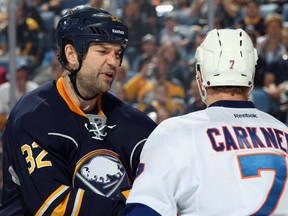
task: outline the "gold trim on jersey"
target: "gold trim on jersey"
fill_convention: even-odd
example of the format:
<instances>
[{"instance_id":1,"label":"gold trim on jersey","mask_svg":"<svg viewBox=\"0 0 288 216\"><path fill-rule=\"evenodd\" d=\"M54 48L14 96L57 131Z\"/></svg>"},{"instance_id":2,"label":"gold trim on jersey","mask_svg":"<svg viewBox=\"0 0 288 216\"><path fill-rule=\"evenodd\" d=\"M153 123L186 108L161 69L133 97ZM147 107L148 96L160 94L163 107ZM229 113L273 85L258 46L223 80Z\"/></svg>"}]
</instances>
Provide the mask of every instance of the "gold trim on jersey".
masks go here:
<instances>
[{"instance_id":1,"label":"gold trim on jersey","mask_svg":"<svg viewBox=\"0 0 288 216\"><path fill-rule=\"evenodd\" d=\"M62 185L52 193L44 202L35 215L36 216L40 216L44 214L47 209L48 209L51 204L56 199L66 191L70 188L69 187L64 185Z\"/></svg>"},{"instance_id":2,"label":"gold trim on jersey","mask_svg":"<svg viewBox=\"0 0 288 216\"><path fill-rule=\"evenodd\" d=\"M127 190L121 192L126 199L128 199L128 197L130 193L131 189Z\"/></svg>"},{"instance_id":3,"label":"gold trim on jersey","mask_svg":"<svg viewBox=\"0 0 288 216\"><path fill-rule=\"evenodd\" d=\"M74 101L69 95L68 91L64 83L64 79L65 78L61 77L57 80L56 86L61 96L65 101L71 110L76 113L82 116L86 116L85 114Z\"/></svg>"},{"instance_id":4,"label":"gold trim on jersey","mask_svg":"<svg viewBox=\"0 0 288 216\"><path fill-rule=\"evenodd\" d=\"M56 216L64 215L67 207L68 202L70 197L70 192L61 203L56 207L52 213L52 215L58 215Z\"/></svg>"},{"instance_id":5,"label":"gold trim on jersey","mask_svg":"<svg viewBox=\"0 0 288 216\"><path fill-rule=\"evenodd\" d=\"M76 196L74 205L72 215L79 215L80 210L82 202L84 196L84 192L86 192L82 189L78 189L77 195Z\"/></svg>"},{"instance_id":6,"label":"gold trim on jersey","mask_svg":"<svg viewBox=\"0 0 288 216\"><path fill-rule=\"evenodd\" d=\"M56 87L58 89L59 93L61 96L65 101L71 110L76 113L82 116L85 116L86 118L86 115L75 102L69 95L68 91L64 83L64 79L65 78L61 77L57 80ZM102 110L101 106L102 100L102 94L99 94L98 98L97 96L97 103L98 115L105 115L103 111Z\"/></svg>"}]
</instances>

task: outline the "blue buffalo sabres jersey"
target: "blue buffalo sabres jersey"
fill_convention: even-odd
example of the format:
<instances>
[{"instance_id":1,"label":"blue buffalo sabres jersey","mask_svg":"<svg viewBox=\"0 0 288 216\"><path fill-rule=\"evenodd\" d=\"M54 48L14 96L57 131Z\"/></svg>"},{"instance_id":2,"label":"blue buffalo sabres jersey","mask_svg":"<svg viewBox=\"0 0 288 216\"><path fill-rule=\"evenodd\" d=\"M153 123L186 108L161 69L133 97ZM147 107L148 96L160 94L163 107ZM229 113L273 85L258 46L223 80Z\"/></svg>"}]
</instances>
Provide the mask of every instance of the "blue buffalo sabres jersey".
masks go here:
<instances>
[{"instance_id":1,"label":"blue buffalo sabres jersey","mask_svg":"<svg viewBox=\"0 0 288 216\"><path fill-rule=\"evenodd\" d=\"M2 205L0 209L0 215L95 215L102 216L117 215L125 204L127 194L135 177L140 152L146 139L156 125L149 117L135 109L128 106L109 93L104 93L98 96L98 109L94 113L84 114L69 96L63 82L63 77L56 82L52 81L47 83L22 97L11 112L3 135L4 151L4 181Z\"/></svg>"},{"instance_id":2,"label":"blue buffalo sabres jersey","mask_svg":"<svg viewBox=\"0 0 288 216\"><path fill-rule=\"evenodd\" d=\"M241 101L220 101L210 105L207 109L177 117L171 118L163 122L152 132L144 146L141 154L137 177L127 200L127 207L125 211L127 216L177 216L245 216L252 215L265 216L269 215L282 216L288 216L288 156L287 152L288 130L287 126L266 113L257 110L251 102Z\"/></svg>"}]
</instances>

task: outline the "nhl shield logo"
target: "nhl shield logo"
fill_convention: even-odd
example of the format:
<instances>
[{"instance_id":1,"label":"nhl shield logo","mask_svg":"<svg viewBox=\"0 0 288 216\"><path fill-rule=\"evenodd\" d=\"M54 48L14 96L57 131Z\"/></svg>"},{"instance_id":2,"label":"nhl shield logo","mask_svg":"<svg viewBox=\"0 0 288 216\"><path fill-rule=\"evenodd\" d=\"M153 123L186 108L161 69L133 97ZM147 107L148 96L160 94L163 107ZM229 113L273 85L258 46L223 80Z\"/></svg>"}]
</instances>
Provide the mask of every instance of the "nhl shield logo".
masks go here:
<instances>
[{"instance_id":1,"label":"nhl shield logo","mask_svg":"<svg viewBox=\"0 0 288 216\"><path fill-rule=\"evenodd\" d=\"M125 197L120 193L130 187L130 185L125 169L123 165L119 159L118 155L113 152L106 150L99 150L85 156L78 164L75 177L74 178L74 185L87 190L88 189L100 195L112 198L119 199L125 199Z\"/></svg>"}]
</instances>

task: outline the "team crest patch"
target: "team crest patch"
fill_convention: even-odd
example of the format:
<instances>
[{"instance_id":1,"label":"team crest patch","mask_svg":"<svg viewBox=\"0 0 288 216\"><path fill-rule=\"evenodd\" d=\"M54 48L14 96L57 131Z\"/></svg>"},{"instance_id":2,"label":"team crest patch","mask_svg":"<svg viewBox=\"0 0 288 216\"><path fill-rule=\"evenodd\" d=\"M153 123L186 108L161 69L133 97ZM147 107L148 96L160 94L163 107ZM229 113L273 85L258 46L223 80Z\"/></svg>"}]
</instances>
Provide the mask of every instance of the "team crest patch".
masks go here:
<instances>
[{"instance_id":1,"label":"team crest patch","mask_svg":"<svg viewBox=\"0 0 288 216\"><path fill-rule=\"evenodd\" d=\"M130 184L124 167L120 160L119 161L118 155L113 152L106 150L99 150L83 157L77 166L76 173L74 179L74 186L87 189L94 192L100 195L116 199L125 199L121 192L130 188Z\"/></svg>"}]
</instances>

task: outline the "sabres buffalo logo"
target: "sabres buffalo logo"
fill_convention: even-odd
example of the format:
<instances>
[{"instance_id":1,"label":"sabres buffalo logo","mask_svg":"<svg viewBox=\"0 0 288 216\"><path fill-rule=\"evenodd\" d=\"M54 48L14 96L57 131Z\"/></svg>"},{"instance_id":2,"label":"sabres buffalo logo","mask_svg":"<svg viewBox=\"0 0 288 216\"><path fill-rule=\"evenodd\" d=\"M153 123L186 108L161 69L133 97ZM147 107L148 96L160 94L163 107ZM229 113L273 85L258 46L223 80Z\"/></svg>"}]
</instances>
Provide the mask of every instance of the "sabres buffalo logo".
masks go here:
<instances>
[{"instance_id":1,"label":"sabres buffalo logo","mask_svg":"<svg viewBox=\"0 0 288 216\"><path fill-rule=\"evenodd\" d=\"M78 164L74 179L74 186L77 187L92 191L100 195L116 199L125 199L121 192L128 189L131 186L124 167L119 158L117 154L111 151L107 150L97 150L82 158Z\"/></svg>"}]
</instances>

